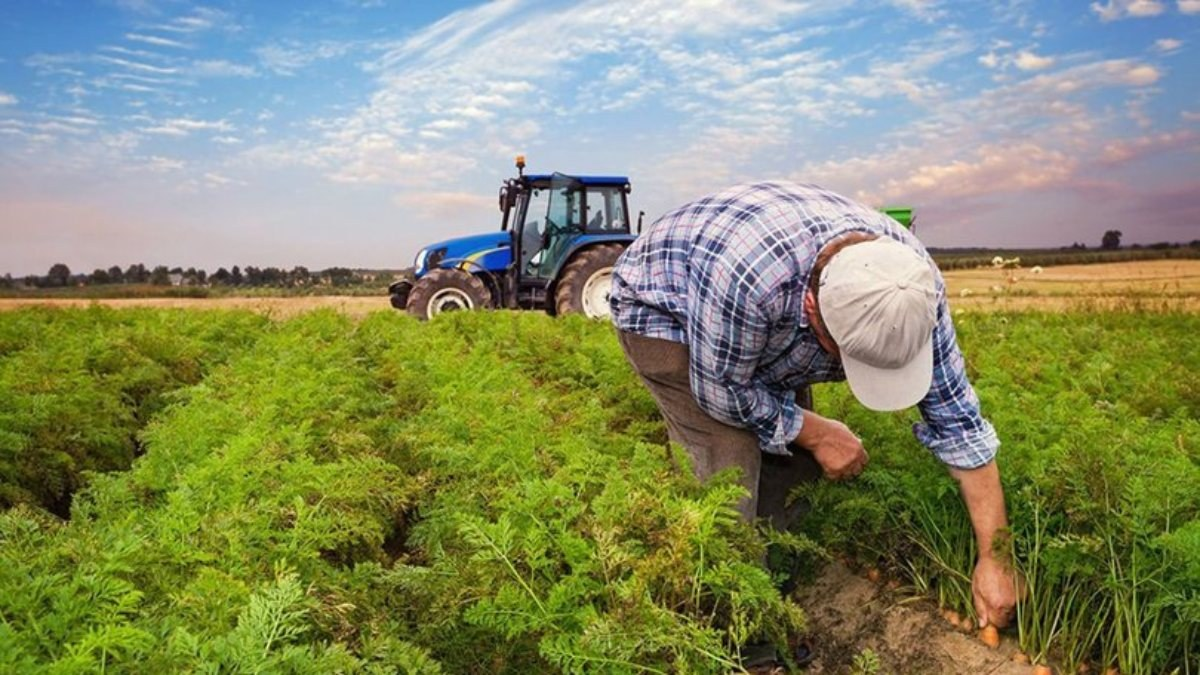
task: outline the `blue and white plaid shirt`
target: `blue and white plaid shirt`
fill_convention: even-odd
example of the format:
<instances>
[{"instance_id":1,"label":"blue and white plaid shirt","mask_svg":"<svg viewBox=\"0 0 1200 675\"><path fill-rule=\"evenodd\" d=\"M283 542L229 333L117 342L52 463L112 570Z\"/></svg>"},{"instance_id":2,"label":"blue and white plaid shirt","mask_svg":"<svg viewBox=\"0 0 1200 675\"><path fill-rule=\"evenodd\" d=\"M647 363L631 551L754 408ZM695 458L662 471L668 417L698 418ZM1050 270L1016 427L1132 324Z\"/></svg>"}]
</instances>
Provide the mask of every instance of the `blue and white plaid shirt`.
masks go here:
<instances>
[{"instance_id":1,"label":"blue and white plaid shirt","mask_svg":"<svg viewBox=\"0 0 1200 675\"><path fill-rule=\"evenodd\" d=\"M737 186L683 206L661 217L625 251L614 270L611 304L613 321L619 330L686 344L690 351L690 379L693 393L701 409L724 423L754 431L764 452L784 454L803 426L803 413L795 402L795 391L808 384L845 379L841 364L821 348L801 307L816 255L826 243L847 232L860 231L898 239L930 259L920 241L886 214L813 185L775 181ZM936 273L939 303L934 334L934 371L932 388L918 406L924 422L913 426L917 439L949 466L972 469L992 461L1000 444L992 425L981 416L978 398L968 381L947 302L944 280Z\"/></svg>"}]
</instances>

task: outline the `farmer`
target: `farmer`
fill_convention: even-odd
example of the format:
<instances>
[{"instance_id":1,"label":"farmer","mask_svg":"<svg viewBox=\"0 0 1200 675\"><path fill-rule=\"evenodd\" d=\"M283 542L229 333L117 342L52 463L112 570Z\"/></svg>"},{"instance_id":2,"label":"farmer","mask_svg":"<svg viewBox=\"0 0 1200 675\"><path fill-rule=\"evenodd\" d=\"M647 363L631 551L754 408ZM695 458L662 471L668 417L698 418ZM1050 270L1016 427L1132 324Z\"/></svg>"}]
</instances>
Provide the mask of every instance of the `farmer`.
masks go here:
<instances>
[{"instance_id":1,"label":"farmer","mask_svg":"<svg viewBox=\"0 0 1200 675\"><path fill-rule=\"evenodd\" d=\"M811 474L842 481L859 475L869 460L861 440L842 422L815 414L795 394L814 383L846 379L856 399L869 410L890 411L917 405L924 422L914 426L914 435L946 465L960 486L978 544L979 555L971 582L979 624L1006 625L1016 602L1015 575L994 551L993 542L1007 522L996 457L999 442L992 425L981 416L978 398L967 379L940 273L918 240L888 215L813 185L767 182L734 187L689 203L661 217L627 249L613 270L611 313L625 354L656 400L672 439L687 449L697 477L702 480L723 469L737 466L749 495L738 507L744 520L768 516L778 528L789 524L783 503L788 489Z\"/></svg>"}]
</instances>

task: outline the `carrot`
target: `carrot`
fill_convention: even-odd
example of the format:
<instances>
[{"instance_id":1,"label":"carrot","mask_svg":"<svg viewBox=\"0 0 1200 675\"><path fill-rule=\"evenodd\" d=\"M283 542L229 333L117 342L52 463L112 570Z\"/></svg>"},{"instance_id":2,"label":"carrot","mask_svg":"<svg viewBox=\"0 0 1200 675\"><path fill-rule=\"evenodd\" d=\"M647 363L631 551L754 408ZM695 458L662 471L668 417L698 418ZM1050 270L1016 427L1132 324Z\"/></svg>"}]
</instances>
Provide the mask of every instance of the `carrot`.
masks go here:
<instances>
[{"instance_id":1,"label":"carrot","mask_svg":"<svg viewBox=\"0 0 1200 675\"><path fill-rule=\"evenodd\" d=\"M968 617L963 616L961 620L959 627L963 632L970 633L973 629L975 625L974 621Z\"/></svg>"},{"instance_id":2,"label":"carrot","mask_svg":"<svg viewBox=\"0 0 1200 675\"><path fill-rule=\"evenodd\" d=\"M1033 675L1053 675L1053 669L1046 665L1039 664L1034 667L1033 671Z\"/></svg>"},{"instance_id":3,"label":"carrot","mask_svg":"<svg viewBox=\"0 0 1200 675\"><path fill-rule=\"evenodd\" d=\"M943 616L946 621L957 628L960 623L960 618L957 612L951 609L947 609L943 612Z\"/></svg>"},{"instance_id":4,"label":"carrot","mask_svg":"<svg viewBox=\"0 0 1200 675\"><path fill-rule=\"evenodd\" d=\"M873 583L879 583L881 576L881 572L876 568L873 567L868 569L866 575L867 579Z\"/></svg>"},{"instance_id":5,"label":"carrot","mask_svg":"<svg viewBox=\"0 0 1200 675\"><path fill-rule=\"evenodd\" d=\"M1000 643L1000 636L995 626L987 625L979 631L979 639L983 642L990 648L995 649L999 647Z\"/></svg>"},{"instance_id":6,"label":"carrot","mask_svg":"<svg viewBox=\"0 0 1200 675\"><path fill-rule=\"evenodd\" d=\"M1019 664L1028 664L1030 659L1028 655L1020 651L1018 651L1013 653L1011 660Z\"/></svg>"}]
</instances>

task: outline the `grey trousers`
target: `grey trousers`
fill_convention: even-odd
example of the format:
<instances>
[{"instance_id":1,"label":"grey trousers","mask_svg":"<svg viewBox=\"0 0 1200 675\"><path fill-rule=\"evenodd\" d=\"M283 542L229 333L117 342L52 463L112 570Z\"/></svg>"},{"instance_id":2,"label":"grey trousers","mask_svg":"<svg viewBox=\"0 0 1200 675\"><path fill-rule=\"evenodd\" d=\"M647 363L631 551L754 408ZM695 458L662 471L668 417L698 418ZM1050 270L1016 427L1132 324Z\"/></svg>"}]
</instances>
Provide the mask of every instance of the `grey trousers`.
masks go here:
<instances>
[{"instance_id":1,"label":"grey trousers","mask_svg":"<svg viewBox=\"0 0 1200 675\"><path fill-rule=\"evenodd\" d=\"M692 393L689 374L689 351L686 345L618 330L618 338L627 358L656 401L666 423L670 439L683 446L692 458L694 474L702 481L727 467L741 468L741 483L751 494L737 506L742 518L751 522L756 516L770 519L774 527L785 531L799 515L798 509L787 507L787 496L790 490L802 481L815 480L822 475L821 469L808 451L795 445L788 447L793 453L791 457L761 452L753 432L723 424L701 410ZM812 407L809 387L797 392L797 403L806 410Z\"/></svg>"}]
</instances>

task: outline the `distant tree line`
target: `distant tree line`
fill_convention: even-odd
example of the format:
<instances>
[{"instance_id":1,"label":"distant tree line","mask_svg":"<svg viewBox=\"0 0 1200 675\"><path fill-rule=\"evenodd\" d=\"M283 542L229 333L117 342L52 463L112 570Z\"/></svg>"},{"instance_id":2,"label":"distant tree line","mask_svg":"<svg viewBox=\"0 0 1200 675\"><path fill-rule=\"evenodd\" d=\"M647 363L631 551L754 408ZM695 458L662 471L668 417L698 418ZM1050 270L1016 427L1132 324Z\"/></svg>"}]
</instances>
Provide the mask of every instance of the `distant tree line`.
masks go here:
<instances>
[{"instance_id":1,"label":"distant tree line","mask_svg":"<svg viewBox=\"0 0 1200 675\"><path fill-rule=\"evenodd\" d=\"M133 264L124 269L115 265L106 269L98 268L89 274L73 273L66 264L56 263L50 267L45 275L31 275L15 278L9 273L0 278L0 288L13 288L22 286L32 288L57 288L133 284L158 286L296 288L315 286L345 287L368 284L377 281L377 274L343 267L333 267L314 272L303 266L296 266L289 270L274 267L234 266L229 269L222 267L210 274L203 269L159 266L149 269L143 264Z\"/></svg>"}]
</instances>

